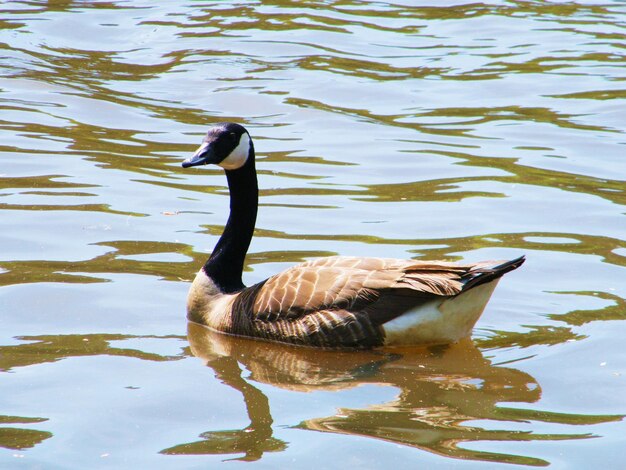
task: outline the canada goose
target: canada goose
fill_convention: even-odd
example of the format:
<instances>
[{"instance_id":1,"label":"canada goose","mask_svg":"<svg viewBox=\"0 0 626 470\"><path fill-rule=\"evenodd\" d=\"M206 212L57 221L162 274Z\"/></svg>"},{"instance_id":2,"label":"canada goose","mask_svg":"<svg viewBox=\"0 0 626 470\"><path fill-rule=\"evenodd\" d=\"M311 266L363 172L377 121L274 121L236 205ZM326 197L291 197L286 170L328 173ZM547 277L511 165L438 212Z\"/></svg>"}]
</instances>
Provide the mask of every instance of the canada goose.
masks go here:
<instances>
[{"instance_id":1,"label":"canada goose","mask_svg":"<svg viewBox=\"0 0 626 470\"><path fill-rule=\"evenodd\" d=\"M245 287L242 281L243 262L254 231L258 204L258 190L253 142L247 130L241 125L226 122L217 124L209 130L198 150L182 164L183 168L214 163L225 169L230 193L230 214L223 232L210 257L196 276L189 291L187 307L189 320L224 333L295 344L323 347L371 347L391 344L450 343L470 335L500 277L524 263L524 257L505 262L491 261L468 264L457 264L448 262L336 256L320 258L294 266L251 287Z\"/></svg>"}]
</instances>

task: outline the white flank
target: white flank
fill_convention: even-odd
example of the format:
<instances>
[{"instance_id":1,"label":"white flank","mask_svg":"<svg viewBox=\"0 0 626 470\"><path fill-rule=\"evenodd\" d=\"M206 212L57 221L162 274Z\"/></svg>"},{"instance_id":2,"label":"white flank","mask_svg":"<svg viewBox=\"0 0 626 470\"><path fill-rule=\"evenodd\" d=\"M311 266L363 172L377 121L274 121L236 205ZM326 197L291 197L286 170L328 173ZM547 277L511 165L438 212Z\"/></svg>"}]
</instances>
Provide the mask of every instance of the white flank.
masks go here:
<instances>
[{"instance_id":1,"label":"white flank","mask_svg":"<svg viewBox=\"0 0 626 470\"><path fill-rule=\"evenodd\" d=\"M245 132L241 135L239 143L235 149L224 159L218 165L227 170L234 170L242 167L246 162L249 154L250 146L250 136Z\"/></svg>"},{"instance_id":2,"label":"white flank","mask_svg":"<svg viewBox=\"0 0 626 470\"><path fill-rule=\"evenodd\" d=\"M456 296L429 302L412 311L406 313L384 325L386 336L385 345L403 345L425 343L444 343L455 342L470 335L473 327L482 313L494 290L499 280L478 286Z\"/></svg>"}]
</instances>

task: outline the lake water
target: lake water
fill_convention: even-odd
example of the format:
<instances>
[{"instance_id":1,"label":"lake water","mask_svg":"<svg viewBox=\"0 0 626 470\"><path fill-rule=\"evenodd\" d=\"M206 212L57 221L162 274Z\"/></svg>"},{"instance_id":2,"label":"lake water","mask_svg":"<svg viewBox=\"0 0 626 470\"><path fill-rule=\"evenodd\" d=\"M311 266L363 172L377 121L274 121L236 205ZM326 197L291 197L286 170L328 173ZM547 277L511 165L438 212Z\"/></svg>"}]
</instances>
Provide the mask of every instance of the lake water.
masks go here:
<instances>
[{"instance_id":1,"label":"lake water","mask_svg":"<svg viewBox=\"0 0 626 470\"><path fill-rule=\"evenodd\" d=\"M623 468L626 443L626 109L626 5L621 1L366 2L362 1L264 2L30 0L1 3L0 25L0 467L60 469L111 468L417 468L513 468L509 465L559 468ZM469 340L452 346L348 352L315 351L213 335L185 321L185 300L190 281L212 249L227 218L228 196L224 174L216 168L180 168L211 124L228 119L245 124L255 139L261 192L259 216L243 279L251 285L298 261L331 254L460 260L505 259L527 254L527 263L503 279Z\"/></svg>"}]
</instances>

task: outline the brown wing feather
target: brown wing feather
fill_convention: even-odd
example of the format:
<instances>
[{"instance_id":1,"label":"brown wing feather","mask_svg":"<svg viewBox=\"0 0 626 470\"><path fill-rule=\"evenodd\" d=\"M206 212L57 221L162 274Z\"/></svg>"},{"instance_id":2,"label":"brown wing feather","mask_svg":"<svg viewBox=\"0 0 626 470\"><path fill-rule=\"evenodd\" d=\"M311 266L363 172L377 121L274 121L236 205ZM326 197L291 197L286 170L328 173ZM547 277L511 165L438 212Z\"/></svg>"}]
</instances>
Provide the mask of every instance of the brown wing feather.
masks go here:
<instances>
[{"instance_id":1,"label":"brown wing feather","mask_svg":"<svg viewBox=\"0 0 626 470\"><path fill-rule=\"evenodd\" d=\"M270 340L305 345L325 347L369 347L382 345L384 341L384 334L382 328L373 324L367 314L362 312L352 312L345 310L321 310L308 313L297 318L283 318L273 321L266 321L259 319L253 320L252 325L256 336Z\"/></svg>"},{"instance_id":2,"label":"brown wing feather","mask_svg":"<svg viewBox=\"0 0 626 470\"><path fill-rule=\"evenodd\" d=\"M248 306L254 318L267 321L272 321L282 318L294 318L310 312L327 309L343 309L354 310L355 304L362 306L363 302L372 302L376 300L379 292L388 289L403 289L436 296L449 296L458 294L463 289L462 278L474 266L440 262L371 258L326 257L292 267L268 279L257 293L253 304Z\"/></svg>"}]
</instances>

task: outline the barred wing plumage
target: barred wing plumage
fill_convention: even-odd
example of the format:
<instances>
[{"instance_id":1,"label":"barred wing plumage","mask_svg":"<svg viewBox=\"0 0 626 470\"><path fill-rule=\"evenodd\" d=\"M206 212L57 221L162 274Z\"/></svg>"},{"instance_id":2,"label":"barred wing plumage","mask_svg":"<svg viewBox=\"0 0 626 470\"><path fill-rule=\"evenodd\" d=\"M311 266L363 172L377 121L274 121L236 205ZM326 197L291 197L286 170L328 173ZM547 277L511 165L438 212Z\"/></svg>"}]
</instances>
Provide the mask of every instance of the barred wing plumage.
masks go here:
<instances>
[{"instance_id":1,"label":"barred wing plumage","mask_svg":"<svg viewBox=\"0 0 626 470\"><path fill-rule=\"evenodd\" d=\"M376 258L336 257L316 259L293 267L241 292L233 304L233 327L237 330L249 330L250 336L259 336L271 340L319 346L371 346L382 344L384 340L383 324L417 305L438 296L454 296L463 290L463 280L473 268L484 265L458 265L453 263Z\"/></svg>"}]
</instances>

